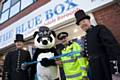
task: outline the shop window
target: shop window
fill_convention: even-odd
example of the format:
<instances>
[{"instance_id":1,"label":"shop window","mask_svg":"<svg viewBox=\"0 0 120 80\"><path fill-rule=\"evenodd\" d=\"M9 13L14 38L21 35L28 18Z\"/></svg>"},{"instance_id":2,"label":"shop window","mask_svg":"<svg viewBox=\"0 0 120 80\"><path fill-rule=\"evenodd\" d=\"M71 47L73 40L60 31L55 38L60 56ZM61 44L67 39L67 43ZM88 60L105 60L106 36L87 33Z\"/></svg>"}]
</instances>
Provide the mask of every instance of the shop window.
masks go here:
<instances>
[{"instance_id":1,"label":"shop window","mask_svg":"<svg viewBox=\"0 0 120 80\"><path fill-rule=\"evenodd\" d=\"M7 0L7 1L3 3L3 5L2 12L3 12L10 8L10 0Z\"/></svg>"},{"instance_id":2,"label":"shop window","mask_svg":"<svg viewBox=\"0 0 120 80\"><path fill-rule=\"evenodd\" d=\"M18 2L18 3L11 7L10 12L10 17L14 16L16 14L20 11L20 7L19 9L20 5L20 2Z\"/></svg>"},{"instance_id":3,"label":"shop window","mask_svg":"<svg viewBox=\"0 0 120 80\"><path fill-rule=\"evenodd\" d=\"M1 9L2 7L0 14L0 24L6 21L20 12L24 9L32 4L38 0L5 0L2 4Z\"/></svg>"},{"instance_id":4,"label":"shop window","mask_svg":"<svg viewBox=\"0 0 120 80\"><path fill-rule=\"evenodd\" d=\"M11 5L14 5L15 4L19 1L21 0L11 0Z\"/></svg>"},{"instance_id":5,"label":"shop window","mask_svg":"<svg viewBox=\"0 0 120 80\"><path fill-rule=\"evenodd\" d=\"M0 21L0 23L4 22L4 21L8 20L9 10L6 10L6 11L2 13Z\"/></svg>"},{"instance_id":6,"label":"shop window","mask_svg":"<svg viewBox=\"0 0 120 80\"><path fill-rule=\"evenodd\" d=\"M22 3L21 7L21 11L22 10L28 6L33 3L33 0L21 0L21 5Z\"/></svg>"}]
</instances>

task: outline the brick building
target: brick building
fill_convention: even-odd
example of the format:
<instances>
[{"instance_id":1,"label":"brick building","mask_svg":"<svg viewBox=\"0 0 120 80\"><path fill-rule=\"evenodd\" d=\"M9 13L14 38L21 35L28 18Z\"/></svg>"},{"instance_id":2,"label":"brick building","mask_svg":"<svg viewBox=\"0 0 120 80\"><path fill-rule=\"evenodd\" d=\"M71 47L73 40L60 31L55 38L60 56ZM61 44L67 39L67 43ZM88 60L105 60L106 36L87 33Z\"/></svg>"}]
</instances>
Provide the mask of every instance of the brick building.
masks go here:
<instances>
[{"instance_id":1,"label":"brick building","mask_svg":"<svg viewBox=\"0 0 120 80\"><path fill-rule=\"evenodd\" d=\"M111 30L118 41L120 43L120 0L56 0L58 1L54 0L0 0L0 54L1 56L5 56L5 55L8 51L16 49L13 43L14 41L14 37L16 33L20 33L24 34L26 41L26 47L31 53L32 55L32 48L34 47L33 42L32 35L39 25L46 25L50 27L52 29L56 31L56 33L60 32L61 31L68 31L68 32L71 36L70 35L69 39L77 38L75 37L81 36L85 33L81 31L78 31L79 28L76 26L74 16L73 16L75 11L79 8L81 8L85 10L91 16L91 20L93 24L103 24L105 25ZM58 41L57 41L58 43L60 42ZM8 5L9 3L9 7Z\"/></svg>"},{"instance_id":2,"label":"brick building","mask_svg":"<svg viewBox=\"0 0 120 80\"><path fill-rule=\"evenodd\" d=\"M7 52L15 49L15 47L13 43L14 41L14 37L16 33L20 33L24 34L26 41L27 41L25 46L30 52L32 54L34 46L33 43L32 35L39 25L46 25L50 27L52 29L56 31L56 33L60 32L61 31L66 31L72 36L69 36L69 39L72 39L82 35L85 33L81 30L82 31L78 31L79 28L76 26L74 16L73 18L74 13L78 8L82 8L83 9L91 16L91 20L93 24L103 24L105 25L111 30L118 41L120 44L120 0L0 0L0 60L1 58L0 62L4 60L4 56L8 53ZM57 41L58 43L60 42L58 41ZM9 7L8 5L9 3Z\"/></svg>"},{"instance_id":3,"label":"brick building","mask_svg":"<svg viewBox=\"0 0 120 80\"><path fill-rule=\"evenodd\" d=\"M120 44L120 6L119 2L117 2L115 3L110 5L102 9L98 10L94 12L93 13L97 22L98 23L106 25L113 33L116 38Z\"/></svg>"}]
</instances>

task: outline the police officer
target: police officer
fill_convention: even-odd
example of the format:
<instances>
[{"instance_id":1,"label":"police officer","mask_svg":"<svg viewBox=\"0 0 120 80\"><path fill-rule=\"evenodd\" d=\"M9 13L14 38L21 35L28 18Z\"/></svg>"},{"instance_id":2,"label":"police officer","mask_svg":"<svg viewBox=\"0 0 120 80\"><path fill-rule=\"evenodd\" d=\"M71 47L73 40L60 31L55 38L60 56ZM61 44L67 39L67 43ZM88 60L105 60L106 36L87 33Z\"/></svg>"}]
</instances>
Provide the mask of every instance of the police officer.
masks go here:
<instances>
[{"instance_id":1,"label":"police officer","mask_svg":"<svg viewBox=\"0 0 120 80\"><path fill-rule=\"evenodd\" d=\"M80 53L81 50L82 52L82 49L80 45L76 42L72 41L74 42L68 41L67 36L68 38L68 33L66 32L63 32L59 33L57 37L59 41L60 40L62 41L60 42L64 45L62 46L61 47L61 51L59 51L63 54L66 54L72 52L76 52L74 51L78 52L70 56L65 56L61 57L61 61L63 66L63 69L65 74L66 80L88 80L87 75L88 62L87 58L83 57Z\"/></svg>"}]
</instances>

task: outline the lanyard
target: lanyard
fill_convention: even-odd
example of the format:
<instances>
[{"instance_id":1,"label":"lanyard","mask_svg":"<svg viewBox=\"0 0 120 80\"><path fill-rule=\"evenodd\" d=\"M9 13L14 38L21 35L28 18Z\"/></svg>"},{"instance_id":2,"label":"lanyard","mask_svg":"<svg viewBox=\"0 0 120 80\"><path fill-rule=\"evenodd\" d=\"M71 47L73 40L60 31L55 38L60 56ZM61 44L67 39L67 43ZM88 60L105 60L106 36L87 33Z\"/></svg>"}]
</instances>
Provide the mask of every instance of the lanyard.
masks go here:
<instances>
[{"instance_id":1,"label":"lanyard","mask_svg":"<svg viewBox=\"0 0 120 80\"><path fill-rule=\"evenodd\" d=\"M66 56L72 56L74 54L80 54L80 51L72 51L74 52L65 53L67 54L62 54L58 56L55 56L48 59L50 60L51 59L55 59ZM25 62L21 64L23 65L29 65L34 64L39 62L41 61L34 61L30 62Z\"/></svg>"}]
</instances>

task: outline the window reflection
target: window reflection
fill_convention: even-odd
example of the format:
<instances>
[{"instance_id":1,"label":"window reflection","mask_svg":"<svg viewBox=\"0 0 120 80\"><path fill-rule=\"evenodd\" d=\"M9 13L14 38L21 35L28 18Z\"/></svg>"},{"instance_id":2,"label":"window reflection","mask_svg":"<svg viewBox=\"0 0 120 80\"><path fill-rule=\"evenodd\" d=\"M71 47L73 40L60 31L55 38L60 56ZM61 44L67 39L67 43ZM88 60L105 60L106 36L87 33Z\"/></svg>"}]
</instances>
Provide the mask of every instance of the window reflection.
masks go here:
<instances>
[{"instance_id":1,"label":"window reflection","mask_svg":"<svg viewBox=\"0 0 120 80\"><path fill-rule=\"evenodd\" d=\"M22 10L28 6L33 3L33 0L28 0L30 1L26 0L21 0L21 5L22 3L21 7L21 11Z\"/></svg>"},{"instance_id":2,"label":"window reflection","mask_svg":"<svg viewBox=\"0 0 120 80\"><path fill-rule=\"evenodd\" d=\"M7 10L3 13L2 13L0 22L3 22L7 20L8 18L9 13L8 15L9 11L10 10Z\"/></svg>"},{"instance_id":3,"label":"window reflection","mask_svg":"<svg viewBox=\"0 0 120 80\"><path fill-rule=\"evenodd\" d=\"M10 12L10 17L14 16L16 14L20 11L19 6L20 8L20 2L18 2L18 3L11 7Z\"/></svg>"},{"instance_id":4,"label":"window reflection","mask_svg":"<svg viewBox=\"0 0 120 80\"><path fill-rule=\"evenodd\" d=\"M8 9L10 8L10 1L12 0L7 0L3 5L2 12L3 12Z\"/></svg>"},{"instance_id":5,"label":"window reflection","mask_svg":"<svg viewBox=\"0 0 120 80\"><path fill-rule=\"evenodd\" d=\"M11 0L11 5L14 5L15 4L19 1L21 0Z\"/></svg>"}]
</instances>

